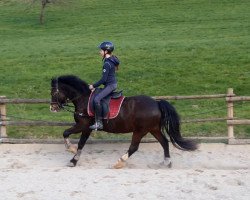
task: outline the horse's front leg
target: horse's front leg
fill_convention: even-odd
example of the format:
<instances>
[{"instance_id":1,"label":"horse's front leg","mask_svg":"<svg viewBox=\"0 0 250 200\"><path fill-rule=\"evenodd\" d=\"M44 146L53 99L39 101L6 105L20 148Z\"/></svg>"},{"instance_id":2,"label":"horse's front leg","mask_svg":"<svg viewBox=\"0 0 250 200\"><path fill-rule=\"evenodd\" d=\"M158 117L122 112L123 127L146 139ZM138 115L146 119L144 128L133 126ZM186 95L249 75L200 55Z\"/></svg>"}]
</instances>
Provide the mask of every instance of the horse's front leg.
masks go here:
<instances>
[{"instance_id":1,"label":"horse's front leg","mask_svg":"<svg viewBox=\"0 0 250 200\"><path fill-rule=\"evenodd\" d=\"M71 134L80 133L83 129L83 127L81 123L77 123L72 127L70 128L65 130L63 133L64 140L65 146L67 151L74 153L74 154L77 153L77 147L70 142L69 137Z\"/></svg>"},{"instance_id":2,"label":"horse's front leg","mask_svg":"<svg viewBox=\"0 0 250 200\"><path fill-rule=\"evenodd\" d=\"M71 143L69 139L70 138L65 138L64 140L66 151L68 151L74 154L77 153L77 146Z\"/></svg>"},{"instance_id":3,"label":"horse's front leg","mask_svg":"<svg viewBox=\"0 0 250 200\"><path fill-rule=\"evenodd\" d=\"M78 147L76 152L73 158L71 159L69 164L67 165L71 167L77 166L76 165L78 161L79 161L82 150L86 143L86 142L90 135L91 131L90 129L87 130L82 132L81 138L80 139L78 143Z\"/></svg>"}]
</instances>

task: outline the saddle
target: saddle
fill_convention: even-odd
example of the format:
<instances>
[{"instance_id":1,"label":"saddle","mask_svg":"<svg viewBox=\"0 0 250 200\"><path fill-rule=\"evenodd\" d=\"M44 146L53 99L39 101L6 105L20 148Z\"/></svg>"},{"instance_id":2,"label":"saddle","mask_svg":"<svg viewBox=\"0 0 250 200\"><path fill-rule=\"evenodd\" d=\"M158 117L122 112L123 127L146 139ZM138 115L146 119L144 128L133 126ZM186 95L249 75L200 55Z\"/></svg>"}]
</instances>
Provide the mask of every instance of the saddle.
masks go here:
<instances>
[{"instance_id":1,"label":"saddle","mask_svg":"<svg viewBox=\"0 0 250 200\"><path fill-rule=\"evenodd\" d=\"M114 91L106 97L101 100L102 112L103 119L112 119L116 117L119 113L121 106L125 97L122 95L122 91L118 91L116 92ZM88 110L87 108L88 114L89 116L93 117L95 116L94 105L94 99L97 94L101 92L102 89L100 88L96 88L90 95L88 103Z\"/></svg>"}]
</instances>

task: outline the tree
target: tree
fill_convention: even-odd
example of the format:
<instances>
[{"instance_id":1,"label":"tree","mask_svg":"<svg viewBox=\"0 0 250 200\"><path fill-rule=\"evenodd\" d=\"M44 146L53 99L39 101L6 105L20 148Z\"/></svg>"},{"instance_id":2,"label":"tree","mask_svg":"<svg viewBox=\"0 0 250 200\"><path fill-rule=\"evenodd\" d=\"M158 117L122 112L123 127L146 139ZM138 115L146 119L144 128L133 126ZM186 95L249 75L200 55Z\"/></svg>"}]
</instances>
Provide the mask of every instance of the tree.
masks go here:
<instances>
[{"instance_id":1,"label":"tree","mask_svg":"<svg viewBox=\"0 0 250 200\"><path fill-rule=\"evenodd\" d=\"M65 6L66 4L68 7L68 4L72 3L72 0L30 0L32 3L33 4L36 2L40 3L38 4L41 5L41 9L39 18L40 24L44 24L45 18L45 9L48 5L48 4L52 3L50 4L57 4L61 5L60 4Z\"/></svg>"},{"instance_id":2,"label":"tree","mask_svg":"<svg viewBox=\"0 0 250 200\"><path fill-rule=\"evenodd\" d=\"M45 8L48 3L53 3L54 0L41 0L41 4L42 8L41 6L40 19L40 24L44 24L44 18Z\"/></svg>"}]
</instances>

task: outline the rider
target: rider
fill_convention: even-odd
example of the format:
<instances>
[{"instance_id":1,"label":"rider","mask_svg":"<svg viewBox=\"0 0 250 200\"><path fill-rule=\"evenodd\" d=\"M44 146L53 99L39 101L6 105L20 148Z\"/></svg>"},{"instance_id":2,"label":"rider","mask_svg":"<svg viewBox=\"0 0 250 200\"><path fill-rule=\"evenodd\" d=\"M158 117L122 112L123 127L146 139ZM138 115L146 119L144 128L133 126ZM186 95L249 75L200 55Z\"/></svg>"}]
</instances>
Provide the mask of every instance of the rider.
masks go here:
<instances>
[{"instance_id":1,"label":"rider","mask_svg":"<svg viewBox=\"0 0 250 200\"><path fill-rule=\"evenodd\" d=\"M91 126L90 125L90 129L95 130L102 130L103 128L102 117L102 113L101 100L108 95L117 88L117 81L115 75L115 71L118 70L119 63L120 63L118 58L112 54L114 47L113 43L108 41L104 41L106 42L102 42L99 46L100 52L103 62L102 76L101 79L92 85L89 85L89 89L93 91L93 90L101 85L105 85L102 91L98 94L96 96L94 99L95 113L95 124Z\"/></svg>"}]
</instances>

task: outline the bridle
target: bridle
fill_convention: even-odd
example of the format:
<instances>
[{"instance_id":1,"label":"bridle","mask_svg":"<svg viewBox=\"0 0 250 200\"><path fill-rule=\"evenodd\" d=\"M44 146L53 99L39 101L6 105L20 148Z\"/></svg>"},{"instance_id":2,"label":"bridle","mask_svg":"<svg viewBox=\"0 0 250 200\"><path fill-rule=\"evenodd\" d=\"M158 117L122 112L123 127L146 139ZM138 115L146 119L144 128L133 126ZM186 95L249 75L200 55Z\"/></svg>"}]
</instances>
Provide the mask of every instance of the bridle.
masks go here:
<instances>
[{"instance_id":1,"label":"bridle","mask_svg":"<svg viewBox=\"0 0 250 200\"><path fill-rule=\"evenodd\" d=\"M57 77L55 87L51 87L54 88L55 88L56 92L51 95L54 97L56 97L56 101L53 102L53 101L50 103L51 105L56 104L60 110L61 109L62 109L68 112L70 112L74 114L76 114L82 117L88 117L90 116L83 113L73 111L69 109L68 108L68 107L72 107L73 108L74 106L68 104L69 101L71 101L71 102L76 99L80 97L80 96L75 97L72 99L66 99L65 103L63 103L63 104L59 102L59 97L60 93L58 83L58 79Z\"/></svg>"}]
</instances>

